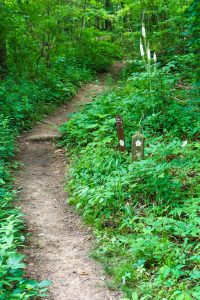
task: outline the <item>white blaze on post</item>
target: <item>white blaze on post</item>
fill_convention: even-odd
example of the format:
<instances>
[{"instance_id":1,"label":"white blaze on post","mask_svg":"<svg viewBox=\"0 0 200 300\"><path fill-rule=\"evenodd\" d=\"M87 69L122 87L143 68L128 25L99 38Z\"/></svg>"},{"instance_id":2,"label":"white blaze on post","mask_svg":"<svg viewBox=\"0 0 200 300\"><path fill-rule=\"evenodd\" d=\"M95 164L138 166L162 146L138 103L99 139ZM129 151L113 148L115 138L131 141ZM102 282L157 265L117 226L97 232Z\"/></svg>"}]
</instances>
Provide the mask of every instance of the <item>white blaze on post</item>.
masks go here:
<instances>
[{"instance_id":1,"label":"white blaze on post","mask_svg":"<svg viewBox=\"0 0 200 300\"><path fill-rule=\"evenodd\" d=\"M119 143L122 148L123 146L124 148L125 144L124 140L120 140Z\"/></svg>"},{"instance_id":2,"label":"white blaze on post","mask_svg":"<svg viewBox=\"0 0 200 300\"><path fill-rule=\"evenodd\" d=\"M137 140L135 144L137 148L138 147L141 147L142 143L140 140Z\"/></svg>"},{"instance_id":3,"label":"white blaze on post","mask_svg":"<svg viewBox=\"0 0 200 300\"><path fill-rule=\"evenodd\" d=\"M132 161L136 161L140 159L143 159L144 157L144 140L145 140L143 135L139 132L135 134L132 138Z\"/></svg>"}]
</instances>

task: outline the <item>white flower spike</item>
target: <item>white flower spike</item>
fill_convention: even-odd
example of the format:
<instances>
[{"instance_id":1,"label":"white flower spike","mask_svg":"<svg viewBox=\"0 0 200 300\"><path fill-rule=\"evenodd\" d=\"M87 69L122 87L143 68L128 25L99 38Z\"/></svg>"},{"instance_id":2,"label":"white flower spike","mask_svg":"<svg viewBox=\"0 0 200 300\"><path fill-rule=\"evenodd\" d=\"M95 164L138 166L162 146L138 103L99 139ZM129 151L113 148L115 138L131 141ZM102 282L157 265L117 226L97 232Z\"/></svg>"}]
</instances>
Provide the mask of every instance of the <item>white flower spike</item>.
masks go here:
<instances>
[{"instance_id":1,"label":"white flower spike","mask_svg":"<svg viewBox=\"0 0 200 300\"><path fill-rule=\"evenodd\" d=\"M153 57L154 63L158 62L157 61L157 57L155 51Z\"/></svg>"},{"instance_id":2,"label":"white flower spike","mask_svg":"<svg viewBox=\"0 0 200 300\"><path fill-rule=\"evenodd\" d=\"M141 38L140 41L140 52L142 57L144 57L144 49Z\"/></svg>"},{"instance_id":3,"label":"white flower spike","mask_svg":"<svg viewBox=\"0 0 200 300\"><path fill-rule=\"evenodd\" d=\"M148 42L147 53L147 58L149 62L151 59L151 53L149 45L149 44Z\"/></svg>"},{"instance_id":4,"label":"white flower spike","mask_svg":"<svg viewBox=\"0 0 200 300\"><path fill-rule=\"evenodd\" d=\"M146 38L146 32L144 22L142 25L142 37L145 38Z\"/></svg>"}]
</instances>

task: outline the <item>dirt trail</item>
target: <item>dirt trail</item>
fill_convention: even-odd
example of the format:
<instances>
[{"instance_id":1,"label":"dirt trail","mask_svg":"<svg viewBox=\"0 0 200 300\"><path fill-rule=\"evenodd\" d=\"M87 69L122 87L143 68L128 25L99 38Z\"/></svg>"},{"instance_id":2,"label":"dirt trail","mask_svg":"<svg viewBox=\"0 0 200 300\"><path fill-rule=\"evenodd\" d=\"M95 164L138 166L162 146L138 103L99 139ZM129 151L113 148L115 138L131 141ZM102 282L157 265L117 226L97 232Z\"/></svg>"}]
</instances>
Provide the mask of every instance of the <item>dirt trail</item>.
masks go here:
<instances>
[{"instance_id":1,"label":"dirt trail","mask_svg":"<svg viewBox=\"0 0 200 300\"><path fill-rule=\"evenodd\" d=\"M58 137L57 127L68 119L66 115L78 110L78 106L90 101L97 94L104 90L104 86L105 74L100 76L99 80L99 84L93 83L85 85L73 99L40 124L20 138L20 147L18 158L23 164L17 175L16 184L20 191L20 197L22 200L22 209L25 214L25 219L28 230L31 234L25 251L28 265L27 275L38 280L47 279L52 280L53 284L50 288L50 296L46 299L57 300L101 300L120 299L119 293L111 291L106 287L105 280L105 275L101 267L97 265L94 261L88 258L88 253L92 246L93 239L89 228L83 225L78 215L72 211L74 209L66 204L67 196L64 190L64 178L67 166L67 160L64 154L64 150L56 148L52 138Z\"/></svg>"}]
</instances>

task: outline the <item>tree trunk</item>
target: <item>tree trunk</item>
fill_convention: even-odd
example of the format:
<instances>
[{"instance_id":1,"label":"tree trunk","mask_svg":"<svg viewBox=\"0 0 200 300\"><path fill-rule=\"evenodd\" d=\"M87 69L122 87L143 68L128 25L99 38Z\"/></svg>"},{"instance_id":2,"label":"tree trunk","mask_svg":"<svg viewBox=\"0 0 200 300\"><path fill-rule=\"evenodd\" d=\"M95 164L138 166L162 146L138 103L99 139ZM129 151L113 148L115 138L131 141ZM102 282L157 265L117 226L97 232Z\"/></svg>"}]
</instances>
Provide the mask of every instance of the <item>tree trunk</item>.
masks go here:
<instances>
[{"instance_id":1,"label":"tree trunk","mask_svg":"<svg viewBox=\"0 0 200 300\"><path fill-rule=\"evenodd\" d=\"M1 38L0 41L0 79L6 78L5 77L7 73L7 63L6 46L6 42L4 38Z\"/></svg>"},{"instance_id":2,"label":"tree trunk","mask_svg":"<svg viewBox=\"0 0 200 300\"><path fill-rule=\"evenodd\" d=\"M112 30L112 24L111 20L107 19L105 21L105 30ZM112 5L110 0L106 0L105 3L105 8L109 13L110 9L111 11Z\"/></svg>"},{"instance_id":3,"label":"tree trunk","mask_svg":"<svg viewBox=\"0 0 200 300\"><path fill-rule=\"evenodd\" d=\"M0 8L0 29L1 27L0 35L0 79L2 79L6 76L7 72L7 59L6 42L6 33L4 13L5 5L4 1L2 1Z\"/></svg>"}]
</instances>

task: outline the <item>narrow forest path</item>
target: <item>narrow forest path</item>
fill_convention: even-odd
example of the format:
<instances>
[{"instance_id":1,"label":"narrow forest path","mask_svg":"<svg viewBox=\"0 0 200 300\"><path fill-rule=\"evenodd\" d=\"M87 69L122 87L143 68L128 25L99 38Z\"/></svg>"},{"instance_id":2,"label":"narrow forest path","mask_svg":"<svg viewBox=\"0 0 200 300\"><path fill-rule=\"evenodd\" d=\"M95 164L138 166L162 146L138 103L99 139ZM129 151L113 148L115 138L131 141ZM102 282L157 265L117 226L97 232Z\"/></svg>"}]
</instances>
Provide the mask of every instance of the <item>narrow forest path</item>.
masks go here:
<instances>
[{"instance_id":1,"label":"narrow forest path","mask_svg":"<svg viewBox=\"0 0 200 300\"><path fill-rule=\"evenodd\" d=\"M120 299L119 293L111 291L106 287L103 270L93 260L89 259L88 255L93 243L93 239L89 228L84 226L80 218L74 211L74 209L66 204L67 196L64 190L64 178L67 167L67 160L64 153L64 149L57 149L53 140L58 134L57 127L67 120L67 115L77 110L78 106L90 101L96 95L104 90L106 73L99 76L99 83L94 83L86 84L72 100L59 109L42 123L38 125L28 132L23 134L19 141L20 150L19 148L18 158L23 164L17 175L16 184L20 191L22 210L25 214L25 220L28 230L31 234L25 251L28 266L27 271L27 275L38 280L48 279L53 282L48 299L55 300L93 300Z\"/></svg>"}]
</instances>

